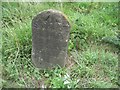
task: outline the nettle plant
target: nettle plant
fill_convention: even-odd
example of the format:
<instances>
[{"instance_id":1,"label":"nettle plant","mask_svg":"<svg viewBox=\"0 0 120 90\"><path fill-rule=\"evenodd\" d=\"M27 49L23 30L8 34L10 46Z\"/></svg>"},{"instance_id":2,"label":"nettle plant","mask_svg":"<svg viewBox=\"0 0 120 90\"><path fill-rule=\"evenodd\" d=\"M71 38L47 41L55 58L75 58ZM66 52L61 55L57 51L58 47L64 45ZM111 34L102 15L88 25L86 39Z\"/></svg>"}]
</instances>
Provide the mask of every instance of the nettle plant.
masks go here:
<instances>
[{"instance_id":1,"label":"nettle plant","mask_svg":"<svg viewBox=\"0 0 120 90\"><path fill-rule=\"evenodd\" d=\"M116 30L112 30L114 29L111 27L110 28L112 21L113 17L112 19L112 15L110 18L107 17L109 16L105 13L104 12L102 9L101 12L95 11L94 11L91 13L87 14L83 13L81 14L77 12L78 13L75 13L73 17L78 17L73 20L71 19L73 23L72 22L72 27L70 35L69 47L69 51L70 49L74 49L78 50L82 47L89 43L101 41L103 37L111 37L111 36L115 37L116 35ZM114 24L117 22L112 23ZM106 21L103 20L105 19ZM111 19L112 20L110 20L108 19ZM108 21L108 20L109 20L109 24ZM115 25L114 28L116 27Z\"/></svg>"}]
</instances>

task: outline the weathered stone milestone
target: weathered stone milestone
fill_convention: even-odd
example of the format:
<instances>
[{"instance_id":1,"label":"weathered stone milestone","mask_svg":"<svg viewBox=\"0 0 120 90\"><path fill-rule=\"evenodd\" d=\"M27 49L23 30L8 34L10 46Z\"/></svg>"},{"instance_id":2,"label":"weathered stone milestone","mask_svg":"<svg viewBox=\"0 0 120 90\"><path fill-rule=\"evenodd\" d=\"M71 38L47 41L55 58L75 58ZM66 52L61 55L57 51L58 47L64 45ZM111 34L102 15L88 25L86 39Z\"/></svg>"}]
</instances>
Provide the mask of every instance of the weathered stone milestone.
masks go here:
<instances>
[{"instance_id":1,"label":"weathered stone milestone","mask_svg":"<svg viewBox=\"0 0 120 90\"><path fill-rule=\"evenodd\" d=\"M67 56L67 48L69 36L70 29L70 25L64 14L63 15L60 11L54 10L47 10L42 12L33 18L32 23L32 61L35 66L39 68L49 68L58 65L63 66L65 65L65 61Z\"/></svg>"}]
</instances>

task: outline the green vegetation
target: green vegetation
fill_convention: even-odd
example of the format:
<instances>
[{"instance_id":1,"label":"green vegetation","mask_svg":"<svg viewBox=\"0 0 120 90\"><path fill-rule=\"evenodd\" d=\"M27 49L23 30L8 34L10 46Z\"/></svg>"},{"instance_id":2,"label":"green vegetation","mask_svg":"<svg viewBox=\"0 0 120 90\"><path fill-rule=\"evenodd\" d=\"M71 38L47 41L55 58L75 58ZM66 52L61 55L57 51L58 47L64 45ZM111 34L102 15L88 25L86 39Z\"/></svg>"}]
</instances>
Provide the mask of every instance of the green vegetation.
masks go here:
<instances>
[{"instance_id":1,"label":"green vegetation","mask_svg":"<svg viewBox=\"0 0 120 90\"><path fill-rule=\"evenodd\" d=\"M90 87L97 88L115 88L119 86L118 79L118 55L120 44L120 38L118 38L118 24L118 3L77 3L79 2L73 3L54 3L56 2L50 3L47 2L43 3L18 3L13 2L7 3L2 3L2 64L3 68L2 73L2 79L3 87L35 87L40 88L38 87L57 88L87 88L85 87L92 88ZM67 16L70 21L71 25L70 38L68 48L68 57L67 62L68 62L64 68L56 67L51 70L41 70L34 67L31 61L32 36L31 29L31 22L33 17L41 11L47 9L54 9L61 10Z\"/></svg>"}]
</instances>

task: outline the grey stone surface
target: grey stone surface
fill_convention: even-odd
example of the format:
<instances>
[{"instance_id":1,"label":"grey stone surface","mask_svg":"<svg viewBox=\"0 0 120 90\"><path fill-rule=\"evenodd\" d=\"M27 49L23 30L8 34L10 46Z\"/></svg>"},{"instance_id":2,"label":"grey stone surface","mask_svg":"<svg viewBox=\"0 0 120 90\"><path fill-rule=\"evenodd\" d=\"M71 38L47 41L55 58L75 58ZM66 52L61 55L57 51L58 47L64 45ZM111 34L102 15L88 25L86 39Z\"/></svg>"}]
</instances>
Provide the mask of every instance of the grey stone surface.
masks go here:
<instances>
[{"instance_id":1,"label":"grey stone surface","mask_svg":"<svg viewBox=\"0 0 120 90\"><path fill-rule=\"evenodd\" d=\"M39 68L50 68L54 66L59 65L62 67L65 65L65 61L67 56L67 48L69 36L70 29L70 25L64 14L59 11L55 10L47 10L42 12L35 17L33 18L32 23L32 61L35 66Z\"/></svg>"}]
</instances>

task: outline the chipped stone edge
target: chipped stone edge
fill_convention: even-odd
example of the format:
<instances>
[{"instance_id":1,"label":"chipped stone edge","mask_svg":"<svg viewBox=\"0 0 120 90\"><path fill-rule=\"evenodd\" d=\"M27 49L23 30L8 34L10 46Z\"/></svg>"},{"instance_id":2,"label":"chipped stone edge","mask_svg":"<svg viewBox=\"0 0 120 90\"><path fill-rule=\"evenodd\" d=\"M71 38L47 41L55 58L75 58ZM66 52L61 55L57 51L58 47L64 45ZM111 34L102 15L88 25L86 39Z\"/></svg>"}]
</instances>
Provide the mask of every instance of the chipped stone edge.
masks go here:
<instances>
[{"instance_id":1,"label":"chipped stone edge","mask_svg":"<svg viewBox=\"0 0 120 90\"><path fill-rule=\"evenodd\" d=\"M69 24L70 28L72 24L71 23L67 16L61 11L60 10L52 9L46 9L48 10L44 10L40 12L35 16L34 17L33 19L42 13L47 11L51 11L57 13L62 14Z\"/></svg>"}]
</instances>

